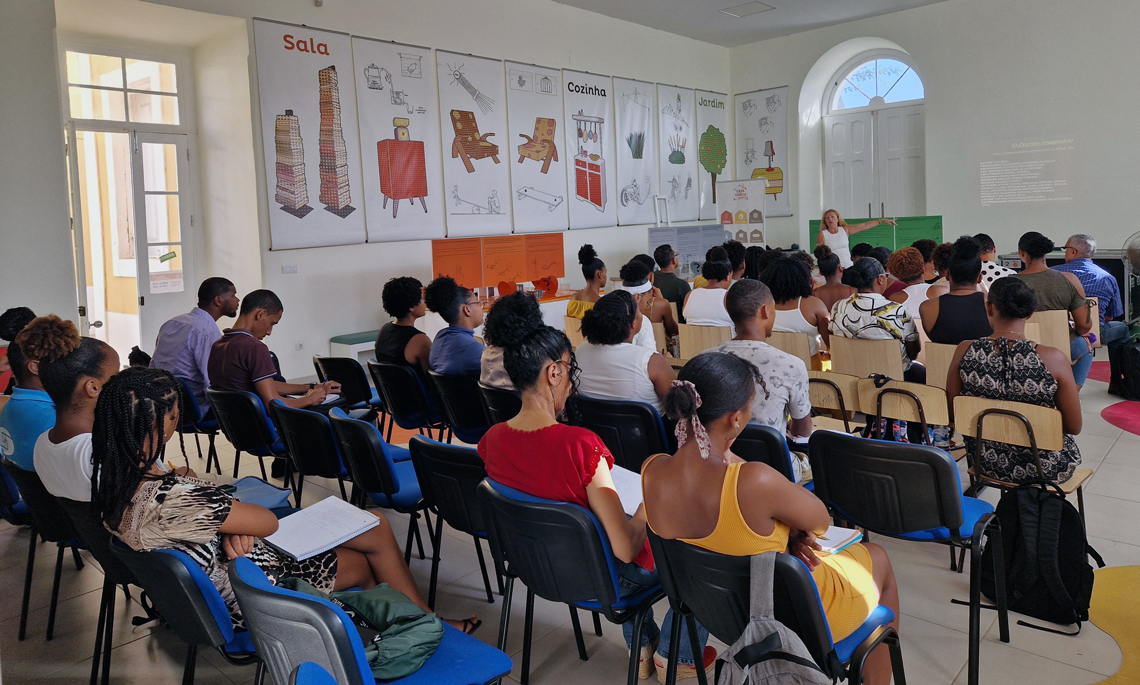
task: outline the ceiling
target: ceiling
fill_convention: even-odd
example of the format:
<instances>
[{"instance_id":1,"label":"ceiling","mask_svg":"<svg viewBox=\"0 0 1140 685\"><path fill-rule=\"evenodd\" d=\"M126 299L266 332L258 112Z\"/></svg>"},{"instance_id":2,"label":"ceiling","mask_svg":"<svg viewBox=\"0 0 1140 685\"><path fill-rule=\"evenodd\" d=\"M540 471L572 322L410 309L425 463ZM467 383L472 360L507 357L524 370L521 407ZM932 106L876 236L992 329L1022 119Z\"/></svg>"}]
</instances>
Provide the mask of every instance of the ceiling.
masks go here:
<instances>
[{"instance_id":1,"label":"ceiling","mask_svg":"<svg viewBox=\"0 0 1140 685\"><path fill-rule=\"evenodd\" d=\"M96 36L105 36L157 44L193 47L207 40L220 31L244 24L241 19L163 6L137 0L55 0L57 28L63 32Z\"/></svg>"},{"instance_id":2,"label":"ceiling","mask_svg":"<svg viewBox=\"0 0 1140 685\"><path fill-rule=\"evenodd\" d=\"M748 0L555 0L560 3L675 34L726 47L732 47L850 21L936 3L944 0L763 0L764 4L774 8L738 18L724 14L720 10L736 6Z\"/></svg>"}]
</instances>

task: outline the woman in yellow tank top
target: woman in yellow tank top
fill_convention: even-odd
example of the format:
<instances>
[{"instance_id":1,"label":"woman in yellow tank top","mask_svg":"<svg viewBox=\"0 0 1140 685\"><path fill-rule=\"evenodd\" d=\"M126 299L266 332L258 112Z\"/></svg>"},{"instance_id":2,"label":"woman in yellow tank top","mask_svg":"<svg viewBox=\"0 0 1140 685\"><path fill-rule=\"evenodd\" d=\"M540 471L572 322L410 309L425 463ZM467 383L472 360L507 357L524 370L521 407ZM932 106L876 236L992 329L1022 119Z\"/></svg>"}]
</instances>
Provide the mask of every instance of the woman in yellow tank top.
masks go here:
<instances>
[{"instance_id":1,"label":"woman in yellow tank top","mask_svg":"<svg viewBox=\"0 0 1140 685\"><path fill-rule=\"evenodd\" d=\"M598 256L592 245L586 244L580 249L578 254L586 284L585 288L574 293L567 303L567 316L580 319L590 310L601 297L605 286L608 274L604 263Z\"/></svg>"},{"instance_id":2,"label":"woman in yellow tank top","mask_svg":"<svg viewBox=\"0 0 1140 685\"><path fill-rule=\"evenodd\" d=\"M837 554L815 554L821 548L815 538L830 525L830 516L821 500L765 464L744 462L730 451L731 444L750 419L755 384L742 381L760 378L758 369L749 362L725 353L702 353L685 365L665 400L667 413L678 422L677 434L680 447L675 455L657 455L643 465L642 477L646 518L651 529L664 539L678 539L718 553L741 556L777 551L796 555L811 569L835 642L853 633L879 603L891 608L897 617L891 625L898 630L898 592L891 564L883 548L872 544L855 544ZM887 650L877 648L866 661L866 682L871 685L890 683L891 671Z\"/></svg>"}]
</instances>

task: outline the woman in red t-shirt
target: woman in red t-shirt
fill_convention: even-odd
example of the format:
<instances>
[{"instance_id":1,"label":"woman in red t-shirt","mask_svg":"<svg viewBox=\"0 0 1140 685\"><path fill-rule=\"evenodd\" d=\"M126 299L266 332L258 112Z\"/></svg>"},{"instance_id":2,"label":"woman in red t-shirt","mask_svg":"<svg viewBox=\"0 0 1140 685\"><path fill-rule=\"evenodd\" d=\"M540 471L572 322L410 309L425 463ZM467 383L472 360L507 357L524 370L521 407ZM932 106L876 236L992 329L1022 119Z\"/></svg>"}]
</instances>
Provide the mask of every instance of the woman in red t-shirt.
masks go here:
<instances>
[{"instance_id":1,"label":"woman in red t-shirt","mask_svg":"<svg viewBox=\"0 0 1140 685\"><path fill-rule=\"evenodd\" d=\"M550 327L507 318L488 321L486 334L504 349L504 366L512 383L522 393L522 409L516 417L492 427L477 445L490 479L537 497L587 506L601 521L617 561L622 595L627 595L659 582L647 540L644 510L640 506L632 519L626 516L612 480L613 456L599 437L587 429L559 424L556 418L576 385L578 370L569 340L564 333ZM671 616L666 616L663 632L657 629L650 612L642 635L640 677L647 679L654 669L653 650L658 649L658 660L664 663L671 643ZM695 662L688 638L678 640L679 677L695 676ZM707 670L715 660L715 649L705 647L703 665ZM622 624L628 646L632 637L632 624ZM701 645L707 640L707 631L698 627ZM664 683L664 670L658 672L658 679Z\"/></svg>"}]
</instances>

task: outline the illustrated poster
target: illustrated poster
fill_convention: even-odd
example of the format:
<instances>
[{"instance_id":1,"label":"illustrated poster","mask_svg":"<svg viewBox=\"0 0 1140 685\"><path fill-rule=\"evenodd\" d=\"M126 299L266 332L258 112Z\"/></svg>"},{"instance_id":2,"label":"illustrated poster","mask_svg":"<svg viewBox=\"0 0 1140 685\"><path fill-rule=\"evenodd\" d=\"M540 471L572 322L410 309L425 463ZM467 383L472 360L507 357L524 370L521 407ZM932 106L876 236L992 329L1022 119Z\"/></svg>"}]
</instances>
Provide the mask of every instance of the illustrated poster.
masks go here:
<instances>
[{"instance_id":1,"label":"illustrated poster","mask_svg":"<svg viewBox=\"0 0 1140 685\"><path fill-rule=\"evenodd\" d=\"M786 190L789 179L785 178L788 168L788 131L787 126L788 86L735 95L736 145L736 179L766 178L768 182L767 190L766 215L772 217L791 216L790 201Z\"/></svg>"},{"instance_id":2,"label":"illustrated poster","mask_svg":"<svg viewBox=\"0 0 1140 685\"><path fill-rule=\"evenodd\" d=\"M443 147L444 202L447 214L447 236L452 237L510 234L511 230L511 207L507 196L511 189L509 164L513 150L508 134L502 61L441 51L436 52L438 79L441 140Z\"/></svg>"},{"instance_id":3,"label":"illustrated poster","mask_svg":"<svg viewBox=\"0 0 1140 685\"><path fill-rule=\"evenodd\" d=\"M562 71L507 61L506 65L507 75L507 111L510 136L508 157L511 165L512 200L515 231L520 233L565 230L568 226L566 170L570 156L566 154L563 130Z\"/></svg>"},{"instance_id":4,"label":"illustrated poster","mask_svg":"<svg viewBox=\"0 0 1140 685\"><path fill-rule=\"evenodd\" d=\"M270 212L271 250L363 243L366 237L351 40L348 35L257 19L253 20L263 147Z\"/></svg>"},{"instance_id":5,"label":"illustrated poster","mask_svg":"<svg viewBox=\"0 0 1140 685\"><path fill-rule=\"evenodd\" d=\"M441 183L441 146L435 108L436 72L430 49L352 36L364 193L369 242L379 242L441 238L445 235L443 191Z\"/></svg>"},{"instance_id":6,"label":"illustrated poster","mask_svg":"<svg viewBox=\"0 0 1140 685\"><path fill-rule=\"evenodd\" d=\"M659 195L667 198L670 221L696 221L699 215L698 162L698 140L695 134L695 102L693 90L657 84L657 107L659 114L659 161L661 188Z\"/></svg>"},{"instance_id":7,"label":"illustrated poster","mask_svg":"<svg viewBox=\"0 0 1140 685\"><path fill-rule=\"evenodd\" d=\"M717 179L726 180L732 177L734 172L729 160L729 147L727 139L728 125L728 97L720 93L696 90L696 150L699 167L698 171L699 185L699 220L717 220L716 197L716 183Z\"/></svg>"},{"instance_id":8,"label":"illustrated poster","mask_svg":"<svg viewBox=\"0 0 1140 685\"><path fill-rule=\"evenodd\" d=\"M654 196L658 193L657 134L657 122L654 84L645 82L615 77L613 81L616 128L618 206L617 210L618 224L625 225L654 223L655 219Z\"/></svg>"},{"instance_id":9,"label":"illustrated poster","mask_svg":"<svg viewBox=\"0 0 1140 685\"><path fill-rule=\"evenodd\" d=\"M761 177L753 179L718 181L716 210L719 222L730 237L746 245L766 246L766 242L764 206L771 207L771 196L767 195L767 179Z\"/></svg>"},{"instance_id":10,"label":"illustrated poster","mask_svg":"<svg viewBox=\"0 0 1140 685\"><path fill-rule=\"evenodd\" d=\"M563 69L564 97L564 127L567 157L569 220L571 229L617 226L617 207L615 168L616 154L612 79L608 76L602 76Z\"/></svg>"}]
</instances>

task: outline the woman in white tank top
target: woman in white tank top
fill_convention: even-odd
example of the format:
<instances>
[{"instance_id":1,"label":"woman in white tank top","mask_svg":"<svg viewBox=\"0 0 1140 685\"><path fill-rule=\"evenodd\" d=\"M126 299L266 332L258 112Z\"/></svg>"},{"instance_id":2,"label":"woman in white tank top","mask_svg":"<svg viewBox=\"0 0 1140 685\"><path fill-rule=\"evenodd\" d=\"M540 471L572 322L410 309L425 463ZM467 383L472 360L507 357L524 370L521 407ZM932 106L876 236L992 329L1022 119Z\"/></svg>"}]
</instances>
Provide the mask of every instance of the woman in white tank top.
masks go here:
<instances>
[{"instance_id":1,"label":"woman in white tank top","mask_svg":"<svg viewBox=\"0 0 1140 685\"><path fill-rule=\"evenodd\" d=\"M702 274L708 282L705 286L693 290L685 296L682 312L687 325L712 326L727 326L732 328L732 335L735 336L735 329L724 305L724 299L731 282L732 267L723 248L717 247L709 251L710 259L706 260L702 266Z\"/></svg>"},{"instance_id":2,"label":"woman in white tank top","mask_svg":"<svg viewBox=\"0 0 1140 685\"><path fill-rule=\"evenodd\" d=\"M837 210L829 209L824 212L819 233L817 239L817 245L826 244L840 259L841 267L846 268L850 267L852 263L849 247L849 236L877 226L883 223L887 223L893 226L897 223L892 219L873 219L869 221L857 224L847 224Z\"/></svg>"},{"instance_id":3,"label":"woman in white tank top","mask_svg":"<svg viewBox=\"0 0 1140 685\"><path fill-rule=\"evenodd\" d=\"M660 354L650 349L633 344L633 339L642 322L642 316L630 294L625 291L617 291L601 298L582 319L582 333L587 339L575 349L575 356L581 372L578 388L583 395L600 399L631 400L651 404L661 414L664 410L664 398L676 376L674 371Z\"/></svg>"},{"instance_id":4,"label":"woman in white tank top","mask_svg":"<svg viewBox=\"0 0 1140 685\"><path fill-rule=\"evenodd\" d=\"M813 356L819 352L821 341L826 344L828 340L829 313L822 301L812 295L812 277L805 264L793 258L780 258L770 263L761 274L761 279L771 291L775 304L774 332L809 333L810 352Z\"/></svg>"}]
</instances>

